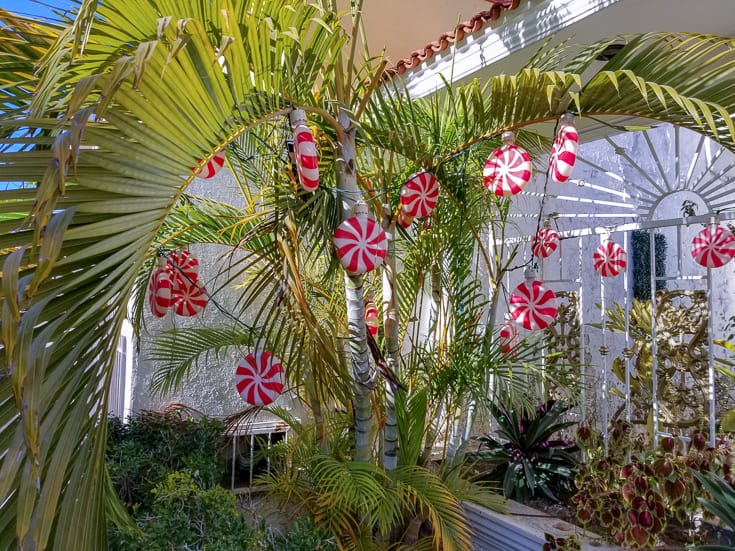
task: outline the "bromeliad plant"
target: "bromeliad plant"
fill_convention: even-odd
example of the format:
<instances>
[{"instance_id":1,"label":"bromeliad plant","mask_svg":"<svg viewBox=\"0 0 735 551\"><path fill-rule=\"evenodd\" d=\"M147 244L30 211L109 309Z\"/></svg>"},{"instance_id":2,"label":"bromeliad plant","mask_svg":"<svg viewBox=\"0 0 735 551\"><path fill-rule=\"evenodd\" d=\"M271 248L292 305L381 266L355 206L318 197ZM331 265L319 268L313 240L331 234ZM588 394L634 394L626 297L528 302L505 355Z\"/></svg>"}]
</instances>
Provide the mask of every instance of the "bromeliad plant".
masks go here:
<instances>
[{"instance_id":1,"label":"bromeliad plant","mask_svg":"<svg viewBox=\"0 0 735 551\"><path fill-rule=\"evenodd\" d=\"M560 432L572 426L575 422L564 422L559 419L572 407L568 402L551 400L538 408L531 416L515 407L508 408L492 403L488 406L498 424L497 438L490 435L479 437L480 449L472 456L481 462L487 462L494 466L487 478L502 484L504 495L524 500L541 494L557 502L560 493L572 491L578 447L573 442L559 437Z\"/></svg>"}]
</instances>

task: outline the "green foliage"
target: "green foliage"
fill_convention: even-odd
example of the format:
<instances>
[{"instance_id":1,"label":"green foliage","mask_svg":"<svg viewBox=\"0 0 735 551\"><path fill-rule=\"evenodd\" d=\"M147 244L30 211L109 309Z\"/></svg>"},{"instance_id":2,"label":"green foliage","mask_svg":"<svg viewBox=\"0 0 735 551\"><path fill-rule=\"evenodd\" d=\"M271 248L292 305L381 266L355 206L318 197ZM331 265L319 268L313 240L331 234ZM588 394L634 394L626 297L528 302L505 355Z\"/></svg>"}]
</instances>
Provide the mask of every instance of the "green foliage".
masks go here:
<instances>
[{"instance_id":1,"label":"green foliage","mask_svg":"<svg viewBox=\"0 0 735 551\"><path fill-rule=\"evenodd\" d=\"M618 421L610 432L609 451L606 455L600 437L583 426L578 433L580 445L586 453L587 462L579 465L575 483L578 491L572 499L577 509L577 519L585 525L592 524L605 536L618 543L634 549L645 549L654 547L667 526L672 524L687 527L693 540L703 538L696 532L693 520L700 509L700 501L705 495L698 473L724 474L731 481L728 459L732 447L730 442L720 440L716 448L708 448L701 434L695 435L688 453L684 455L677 450L674 438L664 437L656 451L638 451L630 437L630 426Z\"/></svg>"},{"instance_id":2,"label":"green foliage","mask_svg":"<svg viewBox=\"0 0 735 551\"><path fill-rule=\"evenodd\" d=\"M237 508L234 494L219 486L203 488L188 469L171 473L151 490L153 501L149 512L138 516L137 522L144 534L129 534L112 531L110 546L111 551L161 551L195 549L203 551L238 551L255 547L255 531L247 525Z\"/></svg>"},{"instance_id":3,"label":"green foliage","mask_svg":"<svg viewBox=\"0 0 735 551\"><path fill-rule=\"evenodd\" d=\"M193 478L204 488L210 488L219 483L224 472L223 460L217 455L221 445L224 427L219 421L206 418L199 420L179 417L175 414L163 414L155 412L145 412L130 419L126 426L119 419L111 418L107 452L107 462L110 475L121 499L129 507L148 509L151 504L151 491L166 479L171 472L188 470Z\"/></svg>"},{"instance_id":4,"label":"green foliage","mask_svg":"<svg viewBox=\"0 0 735 551\"><path fill-rule=\"evenodd\" d=\"M713 473L706 473L694 471L692 473L707 491L710 497L706 499L702 497L698 497L698 501L711 513L715 515L731 530L735 530L735 487L733 487L732 476L729 481ZM731 547L712 545L698 546L696 551L732 551Z\"/></svg>"},{"instance_id":5,"label":"green foliage","mask_svg":"<svg viewBox=\"0 0 735 551\"><path fill-rule=\"evenodd\" d=\"M332 537L331 539L324 529L317 525L308 516L300 516L290 526L286 533L276 536L273 541L272 546L272 551L312 551L316 550L325 551L336 551L338 548Z\"/></svg>"},{"instance_id":6,"label":"green foliage","mask_svg":"<svg viewBox=\"0 0 735 551\"><path fill-rule=\"evenodd\" d=\"M478 438L481 449L470 457L495 466L486 478L502 484L505 496L523 500L534 496L539 492L553 500L558 500L558 494L572 490L574 467L577 463L575 455L577 448L573 442L553 437L561 431L573 425L573 422L559 422L560 417L570 409L571 405L561 401L550 401L536 409L532 416L513 407L507 408L491 403L489 407L499 426L497 433L499 440L489 434Z\"/></svg>"}]
</instances>

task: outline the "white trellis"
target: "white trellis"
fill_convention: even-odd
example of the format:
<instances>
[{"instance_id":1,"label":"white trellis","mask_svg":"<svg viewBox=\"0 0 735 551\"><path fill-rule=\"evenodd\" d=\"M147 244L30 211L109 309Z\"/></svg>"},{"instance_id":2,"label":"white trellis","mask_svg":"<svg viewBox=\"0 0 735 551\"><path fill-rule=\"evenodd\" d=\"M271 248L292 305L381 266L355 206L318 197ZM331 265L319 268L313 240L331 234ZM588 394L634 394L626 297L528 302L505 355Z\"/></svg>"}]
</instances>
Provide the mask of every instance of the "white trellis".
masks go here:
<instances>
[{"instance_id":1,"label":"white trellis","mask_svg":"<svg viewBox=\"0 0 735 551\"><path fill-rule=\"evenodd\" d=\"M579 306L581 378L595 382L594 397L602 398L596 416L602 426L607 427L609 416L610 367L607 353L610 346L604 312L615 302L625 310L625 333L616 345L627 351L631 346L630 326L631 292L629 269L616 278L601 278L592 268L592 250L609 236L630 251L632 230L644 230L649 232L651 276L650 281L653 297L658 283L664 282L671 290L705 290L708 304L708 420L711 444L715 433L715 388L716 380L714 340L724 329L725 320L735 314L735 261L716 269L706 269L694 263L690 254L691 238L703 225L722 224L735 220L735 155L708 139L688 130L664 125L644 131L610 136L587 144L582 141L572 179L563 185L548 182L543 202L544 175L540 174L526 190L512 199L510 219L517 233L511 240L522 243L523 255L530 260L530 241L538 226L537 217L543 203L542 216L550 218L563 239L561 248L550 257L536 262L539 278L556 291L577 292ZM665 274L656 274L655 233L664 233L670 245ZM655 437L666 434L660 422L660 398L657 394L657 370L652 368L652 423ZM623 388L625 419L631 421L631 379L633 368L629 355L623 353L625 368ZM657 366L656 300L652 300L652 365ZM511 290L523 276L516 272L507 276L505 286ZM545 170L546 159L538 159L536 165L538 174ZM582 404L589 404L591 396L584 395L587 385L582 385ZM501 304L497 322L501 323L504 310ZM591 323L599 323L602 329L595 331ZM582 407L582 416L589 414L588 407ZM598 362L590 361L600 352Z\"/></svg>"}]
</instances>

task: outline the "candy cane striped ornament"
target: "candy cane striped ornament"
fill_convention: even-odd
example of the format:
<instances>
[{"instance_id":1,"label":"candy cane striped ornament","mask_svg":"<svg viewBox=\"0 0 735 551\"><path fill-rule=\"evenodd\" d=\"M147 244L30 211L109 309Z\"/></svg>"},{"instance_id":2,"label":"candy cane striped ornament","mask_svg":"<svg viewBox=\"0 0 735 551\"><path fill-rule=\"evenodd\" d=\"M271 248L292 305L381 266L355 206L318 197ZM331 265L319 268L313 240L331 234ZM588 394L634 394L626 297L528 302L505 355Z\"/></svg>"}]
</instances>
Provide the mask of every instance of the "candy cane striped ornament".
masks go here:
<instances>
[{"instance_id":1,"label":"candy cane striped ornament","mask_svg":"<svg viewBox=\"0 0 735 551\"><path fill-rule=\"evenodd\" d=\"M571 175L576 160L579 141L578 133L573 123L574 117L571 113L565 113L560 119L560 125L552 146L549 169L549 175L554 182L562 183L568 180Z\"/></svg>"},{"instance_id":2,"label":"candy cane striped ornament","mask_svg":"<svg viewBox=\"0 0 735 551\"><path fill-rule=\"evenodd\" d=\"M300 183L303 189L308 192L312 192L317 189L319 182L318 154L314 138L309 128L306 124L306 112L300 109L293 109L290 114L290 119L294 134L294 160L296 165Z\"/></svg>"},{"instance_id":3,"label":"candy cane striped ornament","mask_svg":"<svg viewBox=\"0 0 735 551\"><path fill-rule=\"evenodd\" d=\"M518 332L515 324L510 321L506 321L501 327L499 333L500 343L502 347L501 352L506 355L512 348L516 346L518 339Z\"/></svg>"},{"instance_id":4,"label":"candy cane striped ornament","mask_svg":"<svg viewBox=\"0 0 735 551\"><path fill-rule=\"evenodd\" d=\"M379 323L378 318L378 312L375 304L372 300L368 300L365 305L365 320L367 328L373 337L377 336Z\"/></svg>"},{"instance_id":5,"label":"candy cane striped ornament","mask_svg":"<svg viewBox=\"0 0 735 551\"><path fill-rule=\"evenodd\" d=\"M206 288L196 281L192 283L179 275L174 274L172 291L173 309L177 315L188 317L193 316L201 312L205 307L207 303Z\"/></svg>"},{"instance_id":6,"label":"candy cane striped ornament","mask_svg":"<svg viewBox=\"0 0 735 551\"><path fill-rule=\"evenodd\" d=\"M334 240L340 262L347 272L352 275L359 275L373 270L383 263L387 250L387 237L380 224L362 212L342 222L334 232Z\"/></svg>"},{"instance_id":7,"label":"candy cane striped ornament","mask_svg":"<svg viewBox=\"0 0 735 551\"><path fill-rule=\"evenodd\" d=\"M692 248L691 253L694 261L703 266L709 268L716 268L721 267L730 262L735 254L735 235L730 231L720 226L718 226L713 229L705 229L698 233L692 241Z\"/></svg>"},{"instance_id":8,"label":"candy cane striped ornament","mask_svg":"<svg viewBox=\"0 0 735 551\"><path fill-rule=\"evenodd\" d=\"M510 313L514 320L527 330L541 330L549 326L555 320L558 310L556 297L553 291L543 286L541 281L529 279L518 285L510 296Z\"/></svg>"},{"instance_id":9,"label":"candy cane striped ornament","mask_svg":"<svg viewBox=\"0 0 735 551\"><path fill-rule=\"evenodd\" d=\"M558 248L560 241L560 237L558 233L549 227L543 227L534 237L532 241L532 252L535 257L540 258L547 258Z\"/></svg>"},{"instance_id":10,"label":"candy cane striped ornament","mask_svg":"<svg viewBox=\"0 0 735 551\"><path fill-rule=\"evenodd\" d=\"M400 201L402 209L408 216L421 218L429 216L434 210L437 204L439 195L439 185L433 174L425 171L421 171L414 174L406 181L402 187L400 197Z\"/></svg>"},{"instance_id":11,"label":"candy cane striped ornament","mask_svg":"<svg viewBox=\"0 0 735 551\"><path fill-rule=\"evenodd\" d=\"M177 250L170 253L168 263L169 269L174 273L179 275L182 273L188 277L191 281L196 282L198 278L199 266L198 260L188 250Z\"/></svg>"},{"instance_id":12,"label":"candy cane striped ornament","mask_svg":"<svg viewBox=\"0 0 735 551\"><path fill-rule=\"evenodd\" d=\"M497 148L488 158L485 163L483 173L485 186L499 196L507 197L517 194L528 184L532 175L532 163L530 155L522 148L514 144L514 132L504 132L502 136L503 145Z\"/></svg>"},{"instance_id":13,"label":"candy cane striped ornament","mask_svg":"<svg viewBox=\"0 0 735 551\"><path fill-rule=\"evenodd\" d=\"M414 217L406 214L402 208L401 209L398 216L397 222L401 227L405 229L409 228L414 220Z\"/></svg>"},{"instance_id":14,"label":"candy cane striped ornament","mask_svg":"<svg viewBox=\"0 0 735 551\"><path fill-rule=\"evenodd\" d=\"M598 246L593 256L594 269L603 277L613 277L619 275L627 266L627 254L621 246L611 241L608 241Z\"/></svg>"},{"instance_id":15,"label":"candy cane striped ornament","mask_svg":"<svg viewBox=\"0 0 735 551\"><path fill-rule=\"evenodd\" d=\"M165 261L162 267L157 268L153 273L150 280L148 291L149 306L152 314L159 318L164 316L173 303L172 294L172 280L171 273L165 266Z\"/></svg>"},{"instance_id":16,"label":"candy cane striped ornament","mask_svg":"<svg viewBox=\"0 0 735 551\"><path fill-rule=\"evenodd\" d=\"M196 175L197 178L206 179L214 177L222 168L226 159L226 152L224 148L216 153L204 166Z\"/></svg>"},{"instance_id":17,"label":"candy cane striped ornament","mask_svg":"<svg viewBox=\"0 0 735 551\"><path fill-rule=\"evenodd\" d=\"M255 353L251 353L238 363L235 374L237 390L243 400L254 406L264 406L273 402L283 391L283 368L279 359L266 350L256 350Z\"/></svg>"}]
</instances>

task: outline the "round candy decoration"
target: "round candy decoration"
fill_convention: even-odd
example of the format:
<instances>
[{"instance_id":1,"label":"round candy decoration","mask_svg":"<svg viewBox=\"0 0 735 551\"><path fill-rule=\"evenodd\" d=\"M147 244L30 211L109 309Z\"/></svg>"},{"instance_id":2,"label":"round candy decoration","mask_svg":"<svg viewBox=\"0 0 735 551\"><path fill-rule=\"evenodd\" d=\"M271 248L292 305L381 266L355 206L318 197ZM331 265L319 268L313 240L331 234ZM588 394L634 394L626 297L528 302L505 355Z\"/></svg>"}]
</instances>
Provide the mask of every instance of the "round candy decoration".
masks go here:
<instances>
[{"instance_id":1,"label":"round candy decoration","mask_svg":"<svg viewBox=\"0 0 735 551\"><path fill-rule=\"evenodd\" d=\"M337 248L337 254L343 267L350 275L359 275L373 270L383 263L387 250L387 238L385 233L378 223L365 215L358 215L347 219L338 226L334 234L334 241Z\"/></svg>"},{"instance_id":2,"label":"round candy decoration","mask_svg":"<svg viewBox=\"0 0 735 551\"><path fill-rule=\"evenodd\" d=\"M515 321L527 330L540 330L549 326L555 319L558 311L556 297L553 291L544 287L541 281L535 280L527 280L516 287L510 297L510 312Z\"/></svg>"},{"instance_id":3,"label":"round candy decoration","mask_svg":"<svg viewBox=\"0 0 735 551\"><path fill-rule=\"evenodd\" d=\"M400 201L401 205L407 216L423 218L429 216L433 211L438 201L439 191L439 185L433 174L425 171L421 171L412 175L404 184L401 190Z\"/></svg>"},{"instance_id":4,"label":"round candy decoration","mask_svg":"<svg viewBox=\"0 0 735 551\"><path fill-rule=\"evenodd\" d=\"M226 159L226 152L224 148L216 153L204 166L196 175L197 178L206 179L214 177L222 168Z\"/></svg>"},{"instance_id":5,"label":"round candy decoration","mask_svg":"<svg viewBox=\"0 0 735 551\"><path fill-rule=\"evenodd\" d=\"M519 193L530 181L532 174L532 163L530 155L523 149L513 143L514 138L512 132L504 132L503 137L503 145L495 150L488 158L485 163L483 173L485 186L499 196L508 197Z\"/></svg>"},{"instance_id":6,"label":"round candy decoration","mask_svg":"<svg viewBox=\"0 0 735 551\"><path fill-rule=\"evenodd\" d=\"M558 233L549 227L541 228L532 241L532 252L535 257L540 258L547 258L558 248L560 241L560 237Z\"/></svg>"},{"instance_id":7,"label":"round candy decoration","mask_svg":"<svg viewBox=\"0 0 735 551\"><path fill-rule=\"evenodd\" d=\"M379 323L378 318L378 312L376 306L372 300L368 300L365 305L365 320L367 328L373 337L377 336Z\"/></svg>"},{"instance_id":8,"label":"round candy decoration","mask_svg":"<svg viewBox=\"0 0 735 551\"><path fill-rule=\"evenodd\" d=\"M397 222L401 227L405 229L409 228L414 220L414 217L406 214L402 207L398 216Z\"/></svg>"},{"instance_id":9,"label":"round candy decoration","mask_svg":"<svg viewBox=\"0 0 735 551\"><path fill-rule=\"evenodd\" d=\"M560 118L560 126L553 143L550 158L549 173L552 180L558 183L562 183L568 180L573 170L574 165L576 161L579 139L578 133L573 123L573 114L567 113Z\"/></svg>"},{"instance_id":10,"label":"round candy decoration","mask_svg":"<svg viewBox=\"0 0 735 551\"><path fill-rule=\"evenodd\" d=\"M273 402L283 392L283 370L280 360L269 352L264 350L256 350L256 352L248 354L237 366L235 375L236 379L236 387L242 399L254 406L264 406Z\"/></svg>"},{"instance_id":11,"label":"round candy decoration","mask_svg":"<svg viewBox=\"0 0 735 551\"><path fill-rule=\"evenodd\" d=\"M735 255L735 236L731 231L719 226L713 230L707 229L702 230L692 241L692 249L691 253L694 260L699 264L708 268L714 268L721 267L728 263Z\"/></svg>"},{"instance_id":12,"label":"round candy decoration","mask_svg":"<svg viewBox=\"0 0 735 551\"><path fill-rule=\"evenodd\" d=\"M611 241L607 241L599 246L596 250L593 256L594 268L602 277L613 277L618 275L627 267L627 254L621 246Z\"/></svg>"},{"instance_id":13,"label":"round candy decoration","mask_svg":"<svg viewBox=\"0 0 735 551\"><path fill-rule=\"evenodd\" d=\"M506 321L501 328L499 332L500 342L503 348L501 350L503 354L507 354L517 343L518 339L518 332L514 323L510 321Z\"/></svg>"},{"instance_id":14,"label":"round candy decoration","mask_svg":"<svg viewBox=\"0 0 735 551\"><path fill-rule=\"evenodd\" d=\"M159 318L164 316L173 303L172 296L172 280L170 271L165 268L158 268L153 273L150 280L148 292L149 305L151 312L154 316Z\"/></svg>"},{"instance_id":15,"label":"round candy decoration","mask_svg":"<svg viewBox=\"0 0 735 551\"><path fill-rule=\"evenodd\" d=\"M294 135L294 158L300 182L303 189L308 192L312 192L317 189L319 182L318 156L315 142L310 129L306 124L306 115L304 111L299 109L294 109L291 113L290 117Z\"/></svg>"},{"instance_id":16,"label":"round candy decoration","mask_svg":"<svg viewBox=\"0 0 735 551\"><path fill-rule=\"evenodd\" d=\"M174 311L178 315L186 317L196 315L204 309L207 303L206 289L198 283L193 284L181 277L174 276L172 292L173 304Z\"/></svg>"},{"instance_id":17,"label":"round candy decoration","mask_svg":"<svg viewBox=\"0 0 735 551\"><path fill-rule=\"evenodd\" d=\"M172 272L180 276L181 272L193 282L197 282L198 276L199 262L189 251L183 250L175 250L169 256L169 267Z\"/></svg>"}]
</instances>

